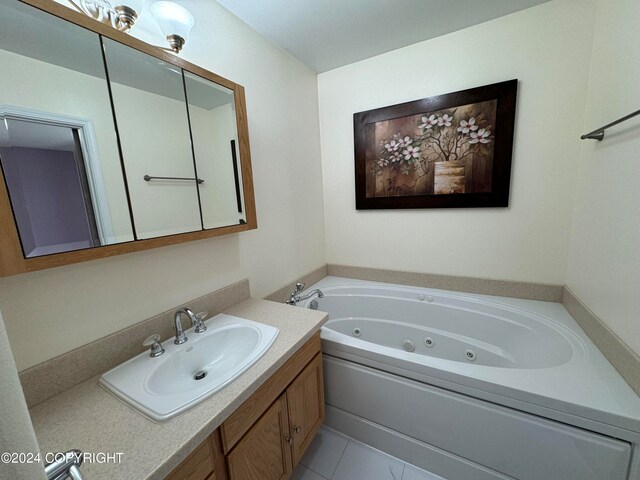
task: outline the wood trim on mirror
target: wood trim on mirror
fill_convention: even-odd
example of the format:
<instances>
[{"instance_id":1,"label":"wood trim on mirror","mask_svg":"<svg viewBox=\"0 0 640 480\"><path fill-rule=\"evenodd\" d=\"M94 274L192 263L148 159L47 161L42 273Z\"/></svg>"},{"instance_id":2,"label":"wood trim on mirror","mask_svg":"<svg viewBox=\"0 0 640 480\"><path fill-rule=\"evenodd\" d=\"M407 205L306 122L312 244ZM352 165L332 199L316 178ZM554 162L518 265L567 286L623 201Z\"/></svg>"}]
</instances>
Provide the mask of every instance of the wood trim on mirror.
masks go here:
<instances>
[{"instance_id":1,"label":"wood trim on mirror","mask_svg":"<svg viewBox=\"0 0 640 480\"><path fill-rule=\"evenodd\" d=\"M147 54L230 89L234 91L239 149L246 220L246 224L240 224L199 231L109 245L32 258L24 258L11 204L3 175L0 170L0 277L39 270L155 248L250 230L257 228L257 222L251 163L246 104L244 88L238 84L154 46L148 44L51 0L19 0L22 2Z\"/></svg>"}]
</instances>

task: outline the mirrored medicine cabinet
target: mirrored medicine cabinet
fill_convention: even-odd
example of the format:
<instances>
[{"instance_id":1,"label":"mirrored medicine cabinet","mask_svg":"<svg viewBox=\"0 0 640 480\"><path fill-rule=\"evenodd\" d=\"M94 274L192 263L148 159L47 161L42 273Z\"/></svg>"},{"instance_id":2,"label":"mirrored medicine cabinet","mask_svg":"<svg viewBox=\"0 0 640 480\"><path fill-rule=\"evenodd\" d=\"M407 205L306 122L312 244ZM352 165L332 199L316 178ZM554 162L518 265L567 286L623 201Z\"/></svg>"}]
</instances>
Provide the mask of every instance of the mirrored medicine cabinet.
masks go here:
<instances>
[{"instance_id":1,"label":"mirrored medicine cabinet","mask_svg":"<svg viewBox=\"0 0 640 480\"><path fill-rule=\"evenodd\" d=\"M257 228L244 93L243 87L58 4L43 0L0 0L0 168L0 276L4 276Z\"/></svg>"}]
</instances>

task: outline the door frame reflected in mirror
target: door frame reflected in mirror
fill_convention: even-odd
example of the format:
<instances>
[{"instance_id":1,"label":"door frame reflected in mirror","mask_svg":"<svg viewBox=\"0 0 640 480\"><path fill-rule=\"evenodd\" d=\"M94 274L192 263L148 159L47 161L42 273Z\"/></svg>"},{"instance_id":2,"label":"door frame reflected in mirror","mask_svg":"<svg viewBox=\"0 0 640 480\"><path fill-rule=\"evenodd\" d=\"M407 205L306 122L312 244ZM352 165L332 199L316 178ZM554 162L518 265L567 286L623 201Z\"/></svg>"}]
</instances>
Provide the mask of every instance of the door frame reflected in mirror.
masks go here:
<instances>
[{"instance_id":1,"label":"door frame reflected in mirror","mask_svg":"<svg viewBox=\"0 0 640 480\"><path fill-rule=\"evenodd\" d=\"M77 130L80 138L80 146L90 193L94 216L99 238L102 245L110 244L115 242L110 210L102 170L101 161L98 148L93 121L89 119L26 108L12 105L0 104L0 120L14 120L52 126L57 126ZM8 131L0 125L0 131Z\"/></svg>"}]
</instances>

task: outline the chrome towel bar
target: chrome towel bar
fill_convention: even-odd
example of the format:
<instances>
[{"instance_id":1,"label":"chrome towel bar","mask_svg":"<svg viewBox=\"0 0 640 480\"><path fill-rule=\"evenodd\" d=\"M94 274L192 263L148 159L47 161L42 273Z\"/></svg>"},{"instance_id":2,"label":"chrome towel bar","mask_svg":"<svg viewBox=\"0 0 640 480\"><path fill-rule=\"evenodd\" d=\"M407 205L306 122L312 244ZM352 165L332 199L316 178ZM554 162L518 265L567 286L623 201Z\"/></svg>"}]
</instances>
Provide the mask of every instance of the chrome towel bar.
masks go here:
<instances>
[{"instance_id":1,"label":"chrome towel bar","mask_svg":"<svg viewBox=\"0 0 640 480\"><path fill-rule=\"evenodd\" d=\"M588 139L594 139L600 141L604 140L604 134L606 130L612 127L628 120L640 114L640 110L638 110L617 120L595 130L591 132L581 136L581 140Z\"/></svg>"},{"instance_id":2,"label":"chrome towel bar","mask_svg":"<svg viewBox=\"0 0 640 480\"><path fill-rule=\"evenodd\" d=\"M166 177L152 176L146 175L143 177L146 182L157 179L164 180L176 180L193 181L197 181L198 185L199 184L205 183L203 179L196 178L182 177Z\"/></svg>"}]
</instances>

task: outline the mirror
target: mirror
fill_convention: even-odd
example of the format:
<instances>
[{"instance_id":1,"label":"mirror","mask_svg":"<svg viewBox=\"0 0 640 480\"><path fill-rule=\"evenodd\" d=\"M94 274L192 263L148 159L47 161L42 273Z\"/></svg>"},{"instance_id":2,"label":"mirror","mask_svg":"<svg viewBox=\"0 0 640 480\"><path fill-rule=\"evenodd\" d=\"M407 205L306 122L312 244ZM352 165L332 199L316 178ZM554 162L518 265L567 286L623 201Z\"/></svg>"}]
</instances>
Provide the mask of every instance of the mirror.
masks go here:
<instances>
[{"instance_id":1,"label":"mirror","mask_svg":"<svg viewBox=\"0 0 640 480\"><path fill-rule=\"evenodd\" d=\"M245 100L243 87L59 4L38 0L0 1L0 225L0 276L8 275L257 228L251 168Z\"/></svg>"},{"instance_id":2,"label":"mirror","mask_svg":"<svg viewBox=\"0 0 640 480\"><path fill-rule=\"evenodd\" d=\"M200 208L185 96L182 69L109 39L104 39L104 46L113 100L133 213L134 222L137 238L144 239L199 230L203 228L200 215Z\"/></svg>"},{"instance_id":3,"label":"mirror","mask_svg":"<svg viewBox=\"0 0 640 480\"><path fill-rule=\"evenodd\" d=\"M0 10L0 160L22 248L22 254L26 258L130 241L134 239L118 149L99 36L92 32L18 2L1 2Z\"/></svg>"},{"instance_id":4,"label":"mirror","mask_svg":"<svg viewBox=\"0 0 640 480\"><path fill-rule=\"evenodd\" d=\"M233 91L189 72L184 72L185 84L196 164L199 177L207 180L199 185L204 229L207 229L246 222L243 204L243 195L241 182L242 174L239 161L238 138L236 123L235 96Z\"/></svg>"}]
</instances>

